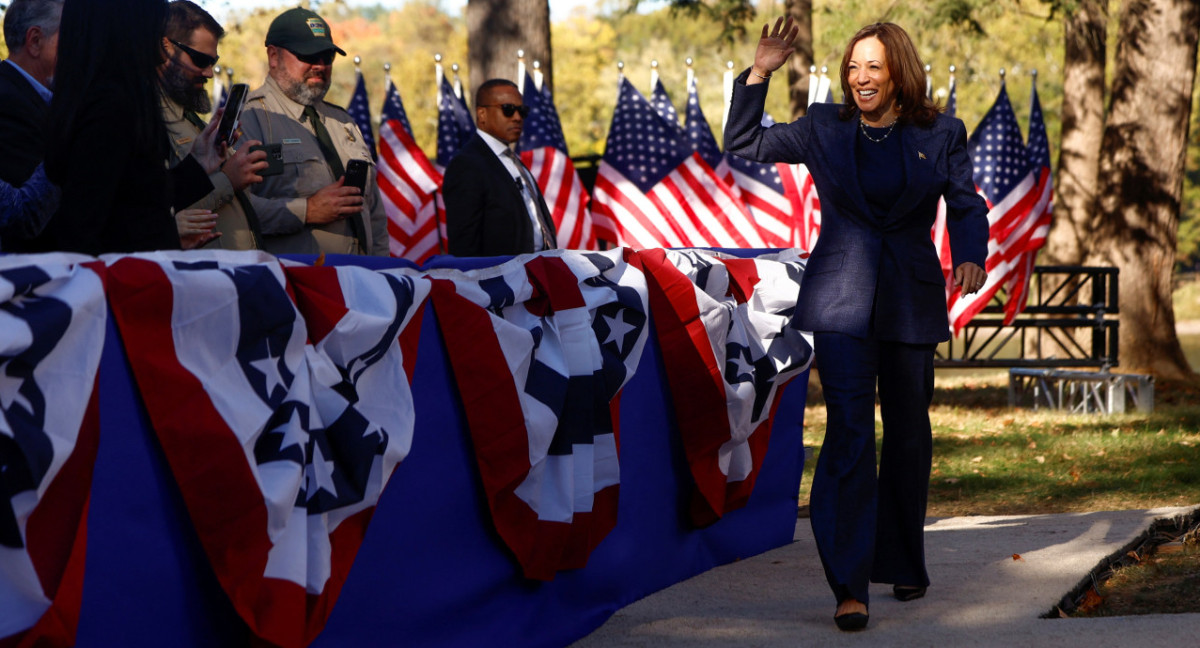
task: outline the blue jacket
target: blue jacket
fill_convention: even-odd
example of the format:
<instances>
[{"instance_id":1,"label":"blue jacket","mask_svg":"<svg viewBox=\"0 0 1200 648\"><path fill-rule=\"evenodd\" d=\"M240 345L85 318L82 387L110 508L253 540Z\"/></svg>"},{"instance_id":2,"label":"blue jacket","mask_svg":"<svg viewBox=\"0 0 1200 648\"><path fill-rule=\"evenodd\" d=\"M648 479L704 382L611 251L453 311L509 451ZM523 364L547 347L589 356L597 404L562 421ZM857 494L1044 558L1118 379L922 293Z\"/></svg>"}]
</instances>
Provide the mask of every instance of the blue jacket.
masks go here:
<instances>
[{"instance_id":1,"label":"blue jacket","mask_svg":"<svg viewBox=\"0 0 1200 648\"><path fill-rule=\"evenodd\" d=\"M930 128L900 124L907 187L882 221L872 213L860 188L855 151L859 119L841 120L838 116L840 104L811 104L807 116L790 123L761 127L767 83L745 86L746 71L734 85L729 119L724 136L726 151L759 162L805 163L812 176L821 204L821 231L806 267L797 310L797 324L802 330L839 332L860 337L869 336L873 311L877 338L917 344L940 343L950 338L946 304L945 281L931 236L939 199L944 195L954 268L967 261L985 269L988 238L987 202L975 192L964 124L960 120L940 114Z\"/></svg>"}]
</instances>

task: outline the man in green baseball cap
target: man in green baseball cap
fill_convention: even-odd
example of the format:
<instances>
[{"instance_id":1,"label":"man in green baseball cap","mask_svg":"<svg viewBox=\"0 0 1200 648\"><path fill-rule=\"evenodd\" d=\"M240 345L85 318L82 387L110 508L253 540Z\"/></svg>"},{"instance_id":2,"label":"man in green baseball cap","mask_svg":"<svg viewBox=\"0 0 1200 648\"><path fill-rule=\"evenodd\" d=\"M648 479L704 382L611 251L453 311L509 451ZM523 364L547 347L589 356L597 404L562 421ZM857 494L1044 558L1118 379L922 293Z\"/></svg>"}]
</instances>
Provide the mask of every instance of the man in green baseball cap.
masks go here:
<instances>
[{"instance_id":1,"label":"man in green baseball cap","mask_svg":"<svg viewBox=\"0 0 1200 648\"><path fill-rule=\"evenodd\" d=\"M265 41L269 72L263 85L249 94L241 118L243 136L263 142L269 160L278 160L277 168L263 170L263 181L253 187L255 209L262 223L263 249L274 254L388 254L387 218L378 186L372 154L353 118L342 108L326 101L336 54L346 55L334 42L329 24L315 12L295 7L283 12L271 22Z\"/></svg>"}]
</instances>

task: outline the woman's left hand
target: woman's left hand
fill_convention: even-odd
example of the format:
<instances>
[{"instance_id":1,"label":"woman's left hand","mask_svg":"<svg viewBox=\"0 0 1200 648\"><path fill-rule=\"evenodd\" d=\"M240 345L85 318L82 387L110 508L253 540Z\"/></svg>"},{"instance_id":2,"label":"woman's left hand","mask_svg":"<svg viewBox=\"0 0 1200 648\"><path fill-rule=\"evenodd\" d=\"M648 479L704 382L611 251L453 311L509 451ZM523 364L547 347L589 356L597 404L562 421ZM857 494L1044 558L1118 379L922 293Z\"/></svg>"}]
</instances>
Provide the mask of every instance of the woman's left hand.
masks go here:
<instances>
[{"instance_id":1,"label":"woman's left hand","mask_svg":"<svg viewBox=\"0 0 1200 648\"><path fill-rule=\"evenodd\" d=\"M225 157L225 145L218 146L216 142L216 130L225 109L219 108L214 113L207 126L196 139L191 150L191 154L202 166L207 174L212 174L220 169Z\"/></svg>"},{"instance_id":2,"label":"woman's left hand","mask_svg":"<svg viewBox=\"0 0 1200 648\"><path fill-rule=\"evenodd\" d=\"M964 262L955 269L954 276L955 285L961 287L962 294L966 295L974 293L982 289L986 282L987 278L987 273L982 268L975 264L970 262Z\"/></svg>"},{"instance_id":3,"label":"woman's left hand","mask_svg":"<svg viewBox=\"0 0 1200 648\"><path fill-rule=\"evenodd\" d=\"M182 249L188 250L197 248L222 235L214 231L217 220L217 214L206 209L185 209L176 212L175 216Z\"/></svg>"}]
</instances>

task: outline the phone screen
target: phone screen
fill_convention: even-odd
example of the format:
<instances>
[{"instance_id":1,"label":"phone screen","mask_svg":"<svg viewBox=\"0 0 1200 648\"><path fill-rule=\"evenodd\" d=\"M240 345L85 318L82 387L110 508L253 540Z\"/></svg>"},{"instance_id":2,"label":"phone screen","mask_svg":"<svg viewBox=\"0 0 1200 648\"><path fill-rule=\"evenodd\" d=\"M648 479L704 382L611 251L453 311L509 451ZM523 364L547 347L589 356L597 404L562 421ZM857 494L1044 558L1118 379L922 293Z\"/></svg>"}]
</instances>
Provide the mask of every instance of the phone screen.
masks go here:
<instances>
[{"instance_id":1,"label":"phone screen","mask_svg":"<svg viewBox=\"0 0 1200 648\"><path fill-rule=\"evenodd\" d=\"M241 112L248 90L248 84L239 83L233 85L225 105L225 111L218 126L216 137L217 144L232 144L231 138L237 128Z\"/></svg>"},{"instance_id":2,"label":"phone screen","mask_svg":"<svg viewBox=\"0 0 1200 648\"><path fill-rule=\"evenodd\" d=\"M353 186L359 188L360 191L365 189L369 165L366 161L359 159L353 159L348 162L346 169L344 186Z\"/></svg>"}]
</instances>

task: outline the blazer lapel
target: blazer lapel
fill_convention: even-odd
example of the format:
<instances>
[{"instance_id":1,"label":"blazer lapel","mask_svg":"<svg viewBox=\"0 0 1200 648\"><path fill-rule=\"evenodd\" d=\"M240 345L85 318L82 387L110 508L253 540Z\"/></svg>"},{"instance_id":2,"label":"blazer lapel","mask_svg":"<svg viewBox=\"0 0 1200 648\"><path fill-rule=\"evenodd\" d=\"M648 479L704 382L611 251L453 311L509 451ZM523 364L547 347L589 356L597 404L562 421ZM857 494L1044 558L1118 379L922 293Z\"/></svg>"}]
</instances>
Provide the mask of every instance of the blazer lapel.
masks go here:
<instances>
[{"instance_id":1,"label":"blazer lapel","mask_svg":"<svg viewBox=\"0 0 1200 648\"><path fill-rule=\"evenodd\" d=\"M939 157L942 153L942 146L936 146L931 130L910 125L902 131L901 138L906 181L904 190L899 198L889 211L886 221L894 222L912 210L915 205L925 196L933 176L928 170L935 168Z\"/></svg>"}]
</instances>

